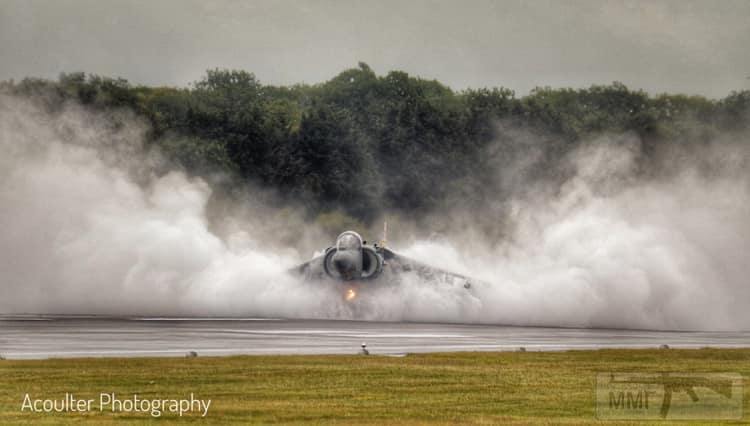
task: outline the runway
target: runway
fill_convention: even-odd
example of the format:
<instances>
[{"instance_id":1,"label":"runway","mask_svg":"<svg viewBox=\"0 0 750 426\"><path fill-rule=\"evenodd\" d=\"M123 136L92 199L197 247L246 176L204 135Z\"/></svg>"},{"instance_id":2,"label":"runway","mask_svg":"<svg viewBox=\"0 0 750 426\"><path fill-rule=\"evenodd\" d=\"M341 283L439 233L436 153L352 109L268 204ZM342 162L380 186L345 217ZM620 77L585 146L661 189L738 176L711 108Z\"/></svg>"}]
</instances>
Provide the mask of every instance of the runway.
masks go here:
<instances>
[{"instance_id":1,"label":"runway","mask_svg":"<svg viewBox=\"0 0 750 426\"><path fill-rule=\"evenodd\" d=\"M39 359L57 357L92 357L183 356L191 350L206 356L246 354L355 354L364 341L372 354L395 355L422 352L478 351L514 351L522 347L529 351L613 348L655 348L665 344L675 348L724 347L750 347L750 332L686 332L520 327L479 325L404 323L313 320L236 319L52 317L7 317L0 317L0 355L10 359Z\"/></svg>"}]
</instances>

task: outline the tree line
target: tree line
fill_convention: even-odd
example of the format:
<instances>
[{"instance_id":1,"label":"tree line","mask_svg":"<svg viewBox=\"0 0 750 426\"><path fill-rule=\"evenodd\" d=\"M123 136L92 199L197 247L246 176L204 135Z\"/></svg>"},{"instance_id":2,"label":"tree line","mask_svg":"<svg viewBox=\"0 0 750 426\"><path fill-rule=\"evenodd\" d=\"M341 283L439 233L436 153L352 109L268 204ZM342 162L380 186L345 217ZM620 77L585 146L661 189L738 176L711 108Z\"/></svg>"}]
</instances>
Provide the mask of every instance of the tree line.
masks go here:
<instances>
[{"instance_id":1,"label":"tree line","mask_svg":"<svg viewBox=\"0 0 750 426\"><path fill-rule=\"evenodd\" d=\"M487 88L456 91L437 81L421 79L396 70L379 77L368 65L362 63L323 83L312 85L275 86L262 84L252 73L238 70L209 70L201 80L185 88L136 86L123 79L76 73L62 74L57 81L30 78L0 83L0 91L22 96L42 95L52 111L72 99L91 109L129 108L150 122L149 141L192 175L220 172L236 177L235 182L248 182L276 189L285 196L305 203L313 213L338 211L366 223L386 210L422 214L438 208L451 193L482 191L498 168L497 156L512 156L519 147L506 129L513 129L542 142L542 158L538 165L540 174L580 144L606 133L638 135L647 159L650 152L669 144L711 144L719 134L746 132L750 127L750 91L737 91L720 100L677 94L651 95L616 82L582 89L539 87L521 98L507 88Z\"/></svg>"}]
</instances>

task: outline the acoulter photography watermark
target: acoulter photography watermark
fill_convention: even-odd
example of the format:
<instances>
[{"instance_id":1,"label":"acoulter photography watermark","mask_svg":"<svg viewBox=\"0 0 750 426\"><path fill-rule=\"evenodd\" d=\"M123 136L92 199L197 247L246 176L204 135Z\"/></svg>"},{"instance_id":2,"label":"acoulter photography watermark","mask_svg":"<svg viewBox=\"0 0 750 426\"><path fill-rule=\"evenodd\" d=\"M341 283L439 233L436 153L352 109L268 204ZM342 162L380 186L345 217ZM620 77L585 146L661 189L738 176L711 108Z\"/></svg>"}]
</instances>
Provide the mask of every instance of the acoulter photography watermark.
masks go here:
<instances>
[{"instance_id":1,"label":"acoulter photography watermark","mask_svg":"<svg viewBox=\"0 0 750 426\"><path fill-rule=\"evenodd\" d=\"M102 392L95 398L80 398L70 392L56 398L38 398L28 393L24 394L20 406L22 412L51 414L56 413L83 413L96 412L129 413L141 413L157 418L163 415L172 415L181 417L185 415L198 415L203 418L208 415L212 400L198 398L192 393L185 397L179 398L148 398L142 397L137 394L122 395L111 392Z\"/></svg>"}]
</instances>

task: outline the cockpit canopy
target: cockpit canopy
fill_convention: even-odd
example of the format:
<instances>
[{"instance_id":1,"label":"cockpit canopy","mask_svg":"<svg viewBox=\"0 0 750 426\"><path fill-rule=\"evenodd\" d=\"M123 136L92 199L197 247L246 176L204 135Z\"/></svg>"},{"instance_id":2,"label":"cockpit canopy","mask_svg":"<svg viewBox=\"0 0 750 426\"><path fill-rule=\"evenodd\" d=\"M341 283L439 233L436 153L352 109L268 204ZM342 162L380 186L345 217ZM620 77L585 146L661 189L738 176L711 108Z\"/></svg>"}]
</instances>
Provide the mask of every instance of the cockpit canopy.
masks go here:
<instances>
[{"instance_id":1,"label":"cockpit canopy","mask_svg":"<svg viewBox=\"0 0 750 426\"><path fill-rule=\"evenodd\" d=\"M360 235L353 231L346 231L339 235L337 239L336 245L336 249L340 251L357 250L361 250L363 245L363 241Z\"/></svg>"}]
</instances>

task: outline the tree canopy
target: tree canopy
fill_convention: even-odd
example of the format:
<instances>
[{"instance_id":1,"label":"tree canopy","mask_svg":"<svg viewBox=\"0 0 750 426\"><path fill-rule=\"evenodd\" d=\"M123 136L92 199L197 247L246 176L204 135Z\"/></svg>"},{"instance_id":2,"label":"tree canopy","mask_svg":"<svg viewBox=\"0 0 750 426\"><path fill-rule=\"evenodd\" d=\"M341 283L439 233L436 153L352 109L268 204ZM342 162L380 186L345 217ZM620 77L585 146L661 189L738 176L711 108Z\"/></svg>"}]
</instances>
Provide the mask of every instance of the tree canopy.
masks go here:
<instances>
[{"instance_id":1,"label":"tree canopy","mask_svg":"<svg viewBox=\"0 0 750 426\"><path fill-rule=\"evenodd\" d=\"M491 155L511 156L517 147L507 129L533 136L543 143L542 169L580 144L601 134L631 132L639 136L646 152L668 144L708 143L720 132L745 132L750 129L750 91L733 92L720 101L680 94L649 95L616 82L582 89L539 87L523 98L506 88L486 88L455 91L435 80L425 80L397 70L378 77L364 62L321 84L281 87L261 84L252 73L239 70L211 70L199 81L186 88L134 86L122 79L75 73L61 75L57 81L34 79L0 83L0 90L18 95L42 97L51 111L59 108L72 99L91 109L130 108L151 123L150 142L190 173L199 174L219 171L278 190L283 194L304 201L313 212L342 211L359 221L369 221L383 211L406 211L416 214L436 208L456 187L479 191L498 165Z\"/></svg>"}]
</instances>

